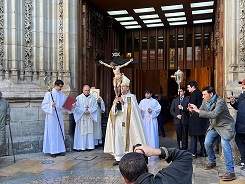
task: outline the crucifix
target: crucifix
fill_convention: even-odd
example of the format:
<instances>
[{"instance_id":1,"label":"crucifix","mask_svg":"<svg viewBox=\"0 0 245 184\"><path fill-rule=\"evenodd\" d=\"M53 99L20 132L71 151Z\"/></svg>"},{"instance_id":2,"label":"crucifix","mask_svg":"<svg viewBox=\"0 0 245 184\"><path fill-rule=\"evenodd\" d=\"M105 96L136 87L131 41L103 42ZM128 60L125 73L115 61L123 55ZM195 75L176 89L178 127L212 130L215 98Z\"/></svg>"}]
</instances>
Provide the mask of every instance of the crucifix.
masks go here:
<instances>
[{"instance_id":1,"label":"crucifix","mask_svg":"<svg viewBox=\"0 0 245 184\"><path fill-rule=\"evenodd\" d=\"M119 97L120 93L120 87L122 80L122 75L125 75L119 71L121 68L126 66L132 62L133 62L134 59L132 58L128 60L129 59L119 59L120 53L119 51L118 53L118 49L114 49L114 53L112 53L113 61L110 62L110 64L107 64L107 63L100 60L99 59L99 63L105 66L113 69L114 76L113 80L113 84L116 97L117 98ZM118 62L124 62L124 64L119 65Z\"/></svg>"}]
</instances>

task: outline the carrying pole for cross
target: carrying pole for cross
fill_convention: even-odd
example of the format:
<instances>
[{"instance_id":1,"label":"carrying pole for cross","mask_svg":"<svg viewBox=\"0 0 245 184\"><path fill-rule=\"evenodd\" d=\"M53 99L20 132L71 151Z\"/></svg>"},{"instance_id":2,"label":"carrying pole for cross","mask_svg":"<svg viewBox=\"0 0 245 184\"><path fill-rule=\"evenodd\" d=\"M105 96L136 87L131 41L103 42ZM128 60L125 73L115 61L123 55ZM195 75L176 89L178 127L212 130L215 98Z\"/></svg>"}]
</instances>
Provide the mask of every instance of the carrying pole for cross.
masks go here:
<instances>
[{"instance_id":1,"label":"carrying pole for cross","mask_svg":"<svg viewBox=\"0 0 245 184\"><path fill-rule=\"evenodd\" d=\"M12 133L10 123L8 124L9 126L9 130L11 142L12 148L12 152L14 160L15 163L16 161L14 151L14 147L13 142Z\"/></svg>"}]
</instances>

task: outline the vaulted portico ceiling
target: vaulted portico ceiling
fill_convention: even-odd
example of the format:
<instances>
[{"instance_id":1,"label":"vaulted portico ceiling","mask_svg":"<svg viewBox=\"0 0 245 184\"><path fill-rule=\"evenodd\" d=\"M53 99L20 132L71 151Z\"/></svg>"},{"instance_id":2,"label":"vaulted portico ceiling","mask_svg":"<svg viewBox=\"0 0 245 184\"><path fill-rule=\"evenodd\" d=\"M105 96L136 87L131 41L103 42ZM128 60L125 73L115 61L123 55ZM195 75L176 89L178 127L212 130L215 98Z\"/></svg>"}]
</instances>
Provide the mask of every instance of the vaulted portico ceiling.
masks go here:
<instances>
[{"instance_id":1,"label":"vaulted portico ceiling","mask_svg":"<svg viewBox=\"0 0 245 184\"><path fill-rule=\"evenodd\" d=\"M186 25L191 26L194 24L210 23L214 22L214 14L216 6L216 0L90 0L95 7L104 15L113 17L115 21L118 28L131 29L143 29L149 27L165 27L181 25Z\"/></svg>"}]
</instances>

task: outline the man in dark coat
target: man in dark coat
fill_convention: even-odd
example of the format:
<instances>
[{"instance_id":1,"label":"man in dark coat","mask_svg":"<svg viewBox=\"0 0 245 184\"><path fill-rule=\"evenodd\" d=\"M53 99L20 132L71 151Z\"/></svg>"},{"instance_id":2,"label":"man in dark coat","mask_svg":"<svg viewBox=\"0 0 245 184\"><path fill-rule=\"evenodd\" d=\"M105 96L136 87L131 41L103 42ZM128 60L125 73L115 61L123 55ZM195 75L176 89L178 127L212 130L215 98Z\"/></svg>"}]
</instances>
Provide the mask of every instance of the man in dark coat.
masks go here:
<instances>
[{"instance_id":1,"label":"man in dark coat","mask_svg":"<svg viewBox=\"0 0 245 184\"><path fill-rule=\"evenodd\" d=\"M189 113L188 108L189 98L184 96L185 92L185 88L181 87L179 92L179 96L173 100L171 105L170 112L171 114L174 118L174 124L177 136L177 142L180 149L187 150L188 146L188 137L189 119Z\"/></svg>"},{"instance_id":2,"label":"man in dark coat","mask_svg":"<svg viewBox=\"0 0 245 184\"><path fill-rule=\"evenodd\" d=\"M162 184L192 184L192 175L193 171L192 162L192 157L191 153L190 153L185 150L181 150L174 148L168 148L163 147L155 149L146 145L144 145L135 148L134 152L128 153L123 156L119 164L119 168L125 182L128 184L132 183L137 184L157 184L155 183ZM158 172L155 176L148 172L148 168L145 159L143 155L148 157L153 156L158 156L163 159L169 163L172 162L168 167L164 168Z\"/></svg>"},{"instance_id":3,"label":"man in dark coat","mask_svg":"<svg viewBox=\"0 0 245 184\"><path fill-rule=\"evenodd\" d=\"M230 103L233 108L237 110L237 115L235 127L236 132L235 141L238 147L239 151L241 155L241 161L235 165L242 166L241 169L244 170L245 170L245 107L245 79L241 80L243 81L239 81L239 84L242 84L242 92L239 96L237 102L233 96L230 97Z\"/></svg>"},{"instance_id":4,"label":"man in dark coat","mask_svg":"<svg viewBox=\"0 0 245 184\"><path fill-rule=\"evenodd\" d=\"M154 98L158 101L161 106L161 111L157 118L158 122L158 126L160 130L163 137L165 137L165 131L164 126L166 119L167 118L163 116L167 116L164 114L164 111L167 105L163 99L162 99L160 94L155 94Z\"/></svg>"},{"instance_id":5,"label":"man in dark coat","mask_svg":"<svg viewBox=\"0 0 245 184\"><path fill-rule=\"evenodd\" d=\"M201 118L197 115L195 114L189 117L189 134L191 138L190 151L195 159L196 157L197 159L197 155L205 157L206 155L205 147L204 146L205 134L207 130L209 124L208 119L204 118ZM197 88L197 82L195 81L189 81L187 85L187 90L191 93L189 101L189 103L196 105L199 108L201 106L202 102L202 95L201 91ZM197 154L197 138L199 139L200 145L201 146L200 153Z\"/></svg>"}]
</instances>

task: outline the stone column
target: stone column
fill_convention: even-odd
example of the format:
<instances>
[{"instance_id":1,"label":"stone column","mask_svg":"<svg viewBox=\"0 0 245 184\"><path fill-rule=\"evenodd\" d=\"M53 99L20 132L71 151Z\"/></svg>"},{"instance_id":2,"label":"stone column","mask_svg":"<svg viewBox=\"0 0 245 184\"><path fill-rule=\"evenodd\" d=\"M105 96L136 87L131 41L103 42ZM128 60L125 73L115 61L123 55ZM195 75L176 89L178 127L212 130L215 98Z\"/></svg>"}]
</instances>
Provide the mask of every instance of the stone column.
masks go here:
<instances>
[{"instance_id":1,"label":"stone column","mask_svg":"<svg viewBox=\"0 0 245 184\"><path fill-rule=\"evenodd\" d=\"M225 87L226 85L225 93L225 97L228 103L229 108L232 116L236 119L236 112L229 104L229 97L231 94L231 90L236 98L240 95L241 91L241 85L237 82L245 78L245 69L244 71L245 62L245 12L244 14L245 8L245 0L234 1L230 0L224 1L225 9L225 21L224 25L225 25L224 29L225 33L224 52L225 58L224 56L225 62L224 60L225 66ZM236 145L234 140L232 140L233 154L236 161L240 158L239 156L239 152Z\"/></svg>"}]
</instances>

